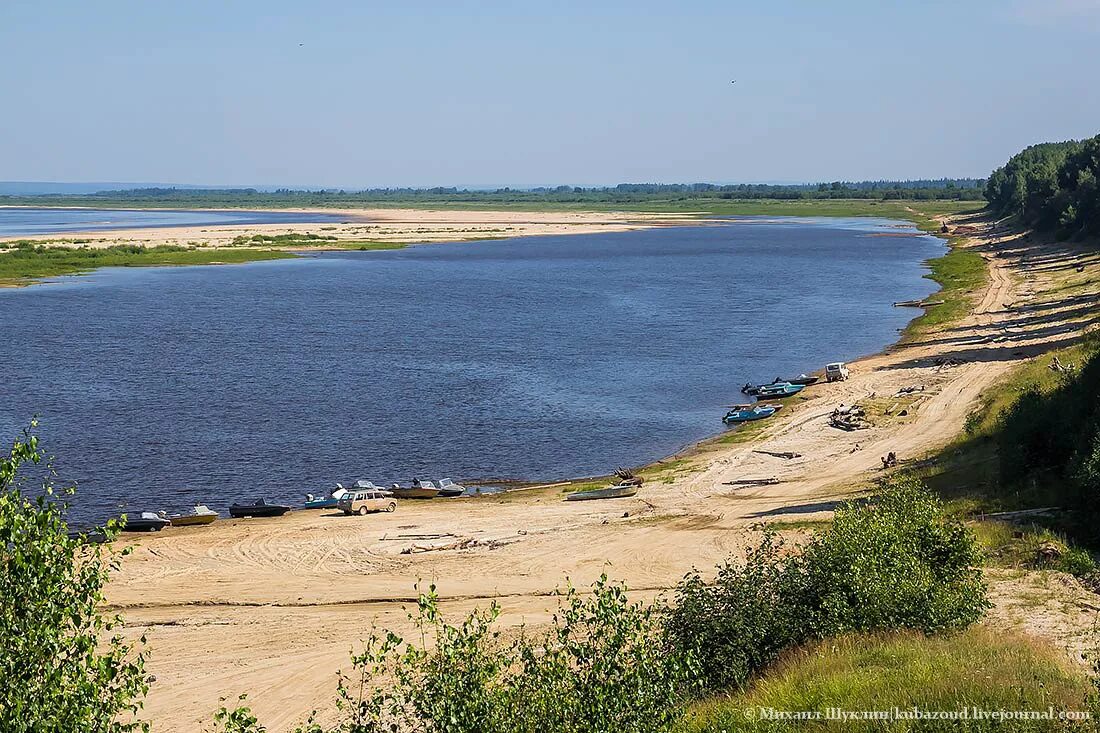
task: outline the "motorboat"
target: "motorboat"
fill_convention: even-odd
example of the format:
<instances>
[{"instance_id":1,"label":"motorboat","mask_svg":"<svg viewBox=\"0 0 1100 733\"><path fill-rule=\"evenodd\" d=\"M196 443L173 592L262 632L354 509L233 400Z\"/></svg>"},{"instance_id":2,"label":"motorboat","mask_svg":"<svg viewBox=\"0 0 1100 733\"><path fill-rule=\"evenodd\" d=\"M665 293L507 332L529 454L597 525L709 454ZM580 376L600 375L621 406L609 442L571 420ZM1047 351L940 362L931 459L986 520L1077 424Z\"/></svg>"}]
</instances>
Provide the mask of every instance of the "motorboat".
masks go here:
<instances>
[{"instance_id":1,"label":"motorboat","mask_svg":"<svg viewBox=\"0 0 1100 733\"><path fill-rule=\"evenodd\" d=\"M293 508L287 505L268 503L265 499L261 498L250 504L232 504L229 509L230 516L234 518L255 517L273 517L282 516Z\"/></svg>"},{"instance_id":2,"label":"motorboat","mask_svg":"<svg viewBox=\"0 0 1100 733\"><path fill-rule=\"evenodd\" d=\"M138 517L131 517L128 515L123 515L120 524L120 530L128 532L146 532L159 531L171 524L170 520L161 514L153 512L141 512Z\"/></svg>"},{"instance_id":3,"label":"motorboat","mask_svg":"<svg viewBox=\"0 0 1100 733\"><path fill-rule=\"evenodd\" d=\"M805 389L805 385L795 384L788 382L782 382L759 386L753 394L758 400L775 399L779 399L795 395Z\"/></svg>"},{"instance_id":4,"label":"motorboat","mask_svg":"<svg viewBox=\"0 0 1100 733\"><path fill-rule=\"evenodd\" d=\"M735 405L731 406L723 419L726 424L735 423L747 422L770 417L776 413L783 405L753 403L749 404Z\"/></svg>"},{"instance_id":5,"label":"motorboat","mask_svg":"<svg viewBox=\"0 0 1100 733\"><path fill-rule=\"evenodd\" d=\"M190 514L174 514L167 517L170 521L172 526L194 526L207 525L212 523L218 518L218 514L204 505L196 505Z\"/></svg>"},{"instance_id":6,"label":"motorboat","mask_svg":"<svg viewBox=\"0 0 1100 733\"><path fill-rule=\"evenodd\" d=\"M409 487L403 487L395 483L389 490L392 495L398 498L405 499L429 499L434 498L440 494L440 489L434 486L431 481L421 481L415 478Z\"/></svg>"},{"instance_id":7,"label":"motorboat","mask_svg":"<svg viewBox=\"0 0 1100 733\"><path fill-rule=\"evenodd\" d=\"M306 500L302 508L311 509L336 508L341 497L348 493L348 489L344 488L341 484L337 483L335 487L328 497L322 496L316 496L310 493L306 494ZM369 488L366 486L358 486L361 484L369 484L369 482L357 481L355 487L358 488Z\"/></svg>"},{"instance_id":8,"label":"motorboat","mask_svg":"<svg viewBox=\"0 0 1100 733\"><path fill-rule=\"evenodd\" d=\"M446 478L439 481L439 496L446 498L461 496L466 492L466 487L454 483L450 478Z\"/></svg>"}]
</instances>

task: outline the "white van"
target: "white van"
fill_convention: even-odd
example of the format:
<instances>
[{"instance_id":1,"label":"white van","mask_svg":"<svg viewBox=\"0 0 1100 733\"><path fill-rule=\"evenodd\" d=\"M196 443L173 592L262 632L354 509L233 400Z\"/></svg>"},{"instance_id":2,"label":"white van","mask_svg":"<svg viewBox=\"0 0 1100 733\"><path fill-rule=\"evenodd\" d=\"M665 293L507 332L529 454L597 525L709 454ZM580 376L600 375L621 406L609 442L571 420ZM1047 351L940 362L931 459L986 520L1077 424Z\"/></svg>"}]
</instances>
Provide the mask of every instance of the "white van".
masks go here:
<instances>
[{"instance_id":1,"label":"white van","mask_svg":"<svg viewBox=\"0 0 1100 733\"><path fill-rule=\"evenodd\" d=\"M849 371L844 362L828 363L825 369L826 382L830 382L843 381L848 379L850 375Z\"/></svg>"}]
</instances>

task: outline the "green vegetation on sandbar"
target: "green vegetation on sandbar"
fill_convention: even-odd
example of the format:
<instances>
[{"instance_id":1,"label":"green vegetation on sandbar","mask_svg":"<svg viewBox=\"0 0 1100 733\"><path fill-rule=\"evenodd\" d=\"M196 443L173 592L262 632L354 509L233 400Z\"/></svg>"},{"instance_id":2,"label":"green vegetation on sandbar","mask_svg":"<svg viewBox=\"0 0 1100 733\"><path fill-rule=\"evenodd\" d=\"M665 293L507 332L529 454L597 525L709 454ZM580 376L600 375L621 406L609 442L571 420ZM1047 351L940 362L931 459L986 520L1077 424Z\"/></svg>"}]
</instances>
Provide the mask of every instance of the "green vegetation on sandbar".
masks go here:
<instances>
[{"instance_id":1,"label":"green vegetation on sandbar","mask_svg":"<svg viewBox=\"0 0 1100 733\"><path fill-rule=\"evenodd\" d=\"M828 707L848 711L919 710L928 711L957 711L964 705L985 710L1083 710L1090 686L1084 675L1070 669L1055 649L1041 647L1037 642L975 627L957 635L941 636L902 634L844 636L798 650L781 661L747 691L698 703L690 710L679 730L683 733L705 733L757 731L808 733L829 730L859 731L990 730L1040 731L1061 729L1062 721L1021 721L1010 728L998 720L960 721L960 727L944 721L891 721L765 720L759 710L796 711L823 711Z\"/></svg>"},{"instance_id":2,"label":"green vegetation on sandbar","mask_svg":"<svg viewBox=\"0 0 1100 733\"><path fill-rule=\"evenodd\" d=\"M293 247L302 247L367 251L401 249L407 247L408 243L381 241L340 239L330 235L319 235L311 233L288 233L275 235L263 234L242 235L234 238L231 242L232 246Z\"/></svg>"},{"instance_id":3,"label":"green vegetation on sandbar","mask_svg":"<svg viewBox=\"0 0 1100 733\"><path fill-rule=\"evenodd\" d=\"M45 246L29 239L7 244L8 251L0 251L0 285L6 286L27 284L37 279L82 273L102 267L115 267L232 264L295 257L291 253L259 249L223 249L170 246L145 247L136 245L119 245L97 248L78 246Z\"/></svg>"},{"instance_id":4,"label":"green vegetation on sandbar","mask_svg":"<svg viewBox=\"0 0 1100 733\"><path fill-rule=\"evenodd\" d=\"M982 256L973 250L957 248L957 242L951 241L949 252L943 256L928 261L931 272L925 276L939 284L942 288L928 300L943 300L942 304L927 308L925 313L910 323L904 334L906 339L910 339L956 321L967 315L972 309L974 295L987 281L988 269Z\"/></svg>"}]
</instances>

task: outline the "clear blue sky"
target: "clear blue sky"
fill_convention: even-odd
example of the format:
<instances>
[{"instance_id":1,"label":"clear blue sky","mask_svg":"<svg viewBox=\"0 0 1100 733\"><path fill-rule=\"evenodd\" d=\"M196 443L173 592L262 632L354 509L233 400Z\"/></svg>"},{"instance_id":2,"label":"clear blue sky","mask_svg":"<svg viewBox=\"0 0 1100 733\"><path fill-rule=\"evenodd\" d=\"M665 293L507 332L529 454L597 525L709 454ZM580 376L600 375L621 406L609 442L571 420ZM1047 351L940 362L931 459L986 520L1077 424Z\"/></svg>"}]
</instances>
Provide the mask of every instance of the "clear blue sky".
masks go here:
<instances>
[{"instance_id":1,"label":"clear blue sky","mask_svg":"<svg viewBox=\"0 0 1100 733\"><path fill-rule=\"evenodd\" d=\"M412 2L243 0L168 2L156 0L1 0L0 5L0 180L111 181L348 186L586 184L651 181L796 181L984 175L1011 154L1032 143L1100 133L1100 0L738 1L660 2Z\"/></svg>"}]
</instances>

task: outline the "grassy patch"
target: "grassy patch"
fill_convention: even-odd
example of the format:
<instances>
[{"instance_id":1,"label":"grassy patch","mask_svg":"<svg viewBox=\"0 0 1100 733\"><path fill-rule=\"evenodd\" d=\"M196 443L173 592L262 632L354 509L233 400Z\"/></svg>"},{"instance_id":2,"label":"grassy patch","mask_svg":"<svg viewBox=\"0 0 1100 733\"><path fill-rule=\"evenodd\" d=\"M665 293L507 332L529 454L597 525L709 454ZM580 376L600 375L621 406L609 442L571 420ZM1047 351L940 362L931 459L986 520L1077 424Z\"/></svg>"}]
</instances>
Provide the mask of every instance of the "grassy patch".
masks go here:
<instances>
[{"instance_id":1,"label":"grassy patch","mask_svg":"<svg viewBox=\"0 0 1100 733\"><path fill-rule=\"evenodd\" d=\"M1028 640L986 630L979 627L952 636L934 637L912 634L840 637L794 652L777 664L745 692L698 703L690 711L680 729L683 733L711 733L743 731L799 732L832 730L863 731L966 730L1060 730L1061 721L1014 721L1009 727L994 721L968 721L964 727L933 721L928 725L900 722L867 721L838 723L821 720L767 721L747 719L745 711L763 708L792 711L823 711L828 707L852 711L901 709L956 710L969 706L987 710L1083 710L1089 685L1084 675L1069 667L1057 652Z\"/></svg>"},{"instance_id":2,"label":"grassy patch","mask_svg":"<svg viewBox=\"0 0 1100 733\"><path fill-rule=\"evenodd\" d=\"M977 252L959 248L958 241L952 239L949 244L952 248L946 255L929 261L931 272L925 276L939 284L942 288L930 299L943 300L943 304L926 308L925 313L909 324L902 337L909 339L933 331L947 324L953 323L969 314L972 310L975 294L988 280L988 269L984 260Z\"/></svg>"},{"instance_id":3,"label":"grassy patch","mask_svg":"<svg viewBox=\"0 0 1100 733\"><path fill-rule=\"evenodd\" d=\"M131 245L118 245L104 248L43 246L31 241L12 242L8 251L0 253L0 285L24 285L36 279L81 273L102 267L232 264L252 261L288 258L295 255L271 250L194 248L175 246L144 247Z\"/></svg>"}]
</instances>

